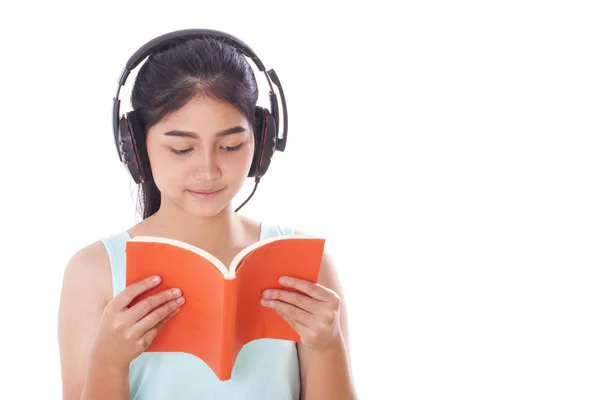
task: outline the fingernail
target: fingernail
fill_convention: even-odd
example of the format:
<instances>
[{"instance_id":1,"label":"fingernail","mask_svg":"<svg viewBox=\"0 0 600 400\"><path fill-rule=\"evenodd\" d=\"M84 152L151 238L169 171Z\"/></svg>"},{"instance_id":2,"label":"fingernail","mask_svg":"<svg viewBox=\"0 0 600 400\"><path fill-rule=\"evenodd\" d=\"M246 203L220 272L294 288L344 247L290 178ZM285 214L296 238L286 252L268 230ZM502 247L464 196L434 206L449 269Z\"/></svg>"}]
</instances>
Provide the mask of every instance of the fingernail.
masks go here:
<instances>
[{"instance_id":1,"label":"fingernail","mask_svg":"<svg viewBox=\"0 0 600 400\"><path fill-rule=\"evenodd\" d=\"M161 278L159 276L155 276L151 278L151 280L153 283L157 283L160 282Z\"/></svg>"},{"instance_id":2,"label":"fingernail","mask_svg":"<svg viewBox=\"0 0 600 400\"><path fill-rule=\"evenodd\" d=\"M179 304L183 304L185 301L184 297L180 297L175 301Z\"/></svg>"},{"instance_id":3,"label":"fingernail","mask_svg":"<svg viewBox=\"0 0 600 400\"><path fill-rule=\"evenodd\" d=\"M271 298L273 296L273 292L269 290L267 290L263 292L263 297L266 298Z\"/></svg>"},{"instance_id":4,"label":"fingernail","mask_svg":"<svg viewBox=\"0 0 600 400\"><path fill-rule=\"evenodd\" d=\"M287 284L289 283L289 279L286 277L280 277L279 279L279 283L283 284Z\"/></svg>"},{"instance_id":5,"label":"fingernail","mask_svg":"<svg viewBox=\"0 0 600 400\"><path fill-rule=\"evenodd\" d=\"M174 289L173 288L172 293L175 296L179 296L181 294L181 290L179 289Z\"/></svg>"},{"instance_id":6,"label":"fingernail","mask_svg":"<svg viewBox=\"0 0 600 400\"><path fill-rule=\"evenodd\" d=\"M261 303L263 306L267 306L271 304L272 302L268 300L262 299L261 298Z\"/></svg>"}]
</instances>

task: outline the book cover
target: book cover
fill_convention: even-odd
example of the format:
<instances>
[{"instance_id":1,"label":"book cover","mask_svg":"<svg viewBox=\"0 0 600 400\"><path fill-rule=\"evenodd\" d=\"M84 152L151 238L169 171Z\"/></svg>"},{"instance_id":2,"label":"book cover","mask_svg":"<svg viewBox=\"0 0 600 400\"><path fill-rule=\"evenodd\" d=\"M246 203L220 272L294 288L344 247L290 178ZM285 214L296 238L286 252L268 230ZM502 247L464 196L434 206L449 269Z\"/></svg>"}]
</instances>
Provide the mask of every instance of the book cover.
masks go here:
<instances>
[{"instance_id":1,"label":"book cover","mask_svg":"<svg viewBox=\"0 0 600 400\"><path fill-rule=\"evenodd\" d=\"M295 290L278 284L279 276L291 276L317 283L325 242L323 238L300 235L289 235L268 238L255 243L241 251L228 266L206 251L186 243L168 238L136 236L126 242L126 287L151 275L161 275L161 283L134 299L131 306L147 297L170 288L180 288L186 301L179 312L163 326L146 351L151 352L183 352L195 355L206 363L221 381L230 379L235 360L243 346L253 340L269 338L300 342L299 336L274 310L259 304L263 291L267 289Z\"/></svg>"}]
</instances>

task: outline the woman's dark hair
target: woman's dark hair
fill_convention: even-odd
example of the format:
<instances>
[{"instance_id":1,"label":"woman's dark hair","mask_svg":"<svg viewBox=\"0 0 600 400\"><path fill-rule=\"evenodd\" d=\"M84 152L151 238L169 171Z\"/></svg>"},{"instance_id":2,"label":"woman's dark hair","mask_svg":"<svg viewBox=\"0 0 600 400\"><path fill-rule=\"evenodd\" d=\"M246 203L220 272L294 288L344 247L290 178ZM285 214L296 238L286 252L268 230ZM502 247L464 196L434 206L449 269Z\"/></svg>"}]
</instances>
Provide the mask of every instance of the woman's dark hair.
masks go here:
<instances>
[{"instance_id":1,"label":"woman's dark hair","mask_svg":"<svg viewBox=\"0 0 600 400\"><path fill-rule=\"evenodd\" d=\"M218 39L210 38L188 40L149 56L138 72L132 91L131 104L134 110L138 113L143 127L144 145L148 129L171 113L176 111L197 95L204 96L229 103L240 111L247 119L250 126L254 126L254 111L258 97L258 90L255 77L251 67L245 57L234 47ZM140 185L139 194L139 212L144 220L154 214L160 208L161 194L152 178ZM151 172L147 175L152 176Z\"/></svg>"}]
</instances>

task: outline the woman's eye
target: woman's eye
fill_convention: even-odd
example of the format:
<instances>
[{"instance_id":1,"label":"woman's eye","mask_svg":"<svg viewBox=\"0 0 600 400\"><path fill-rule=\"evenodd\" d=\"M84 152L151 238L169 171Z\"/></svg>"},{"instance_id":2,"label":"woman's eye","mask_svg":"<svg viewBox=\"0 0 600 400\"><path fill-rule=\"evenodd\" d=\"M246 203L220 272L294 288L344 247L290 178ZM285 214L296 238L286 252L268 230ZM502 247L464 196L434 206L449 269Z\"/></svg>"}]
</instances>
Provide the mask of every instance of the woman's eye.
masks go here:
<instances>
[{"instance_id":1,"label":"woman's eye","mask_svg":"<svg viewBox=\"0 0 600 400\"><path fill-rule=\"evenodd\" d=\"M176 154L178 155L182 155L187 153L193 149L190 148L182 150L179 150L171 148L171 151Z\"/></svg>"},{"instance_id":2,"label":"woman's eye","mask_svg":"<svg viewBox=\"0 0 600 400\"><path fill-rule=\"evenodd\" d=\"M244 143L241 143L235 146L224 146L223 149L225 149L227 151L234 151L240 149L243 144Z\"/></svg>"},{"instance_id":3,"label":"woman's eye","mask_svg":"<svg viewBox=\"0 0 600 400\"><path fill-rule=\"evenodd\" d=\"M243 143L241 143L235 146L222 146L221 148L228 152L238 150L242 147ZM183 155L188 153L194 149L190 148L181 150L170 148L170 149L174 154L179 155Z\"/></svg>"}]
</instances>

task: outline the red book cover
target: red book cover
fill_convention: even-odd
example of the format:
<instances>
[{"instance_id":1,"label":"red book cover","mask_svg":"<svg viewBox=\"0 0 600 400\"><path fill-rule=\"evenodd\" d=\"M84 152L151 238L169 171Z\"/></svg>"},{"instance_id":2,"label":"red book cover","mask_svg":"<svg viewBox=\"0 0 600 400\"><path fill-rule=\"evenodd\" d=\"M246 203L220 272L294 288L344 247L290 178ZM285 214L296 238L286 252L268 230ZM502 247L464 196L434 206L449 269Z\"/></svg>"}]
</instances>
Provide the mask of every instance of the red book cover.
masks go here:
<instances>
[{"instance_id":1,"label":"red book cover","mask_svg":"<svg viewBox=\"0 0 600 400\"><path fill-rule=\"evenodd\" d=\"M261 305L262 292L267 289L278 289L293 290L278 283L279 276L291 276L317 283L325 242L322 238L300 235L273 237L257 242L243 250L235 257L230 266L225 266L218 259L202 249L177 240L157 237L138 236L126 241L126 286L153 275L161 275L161 283L134 299L133 305L147 297L170 288L180 288L186 300L180 311L163 326L146 351L151 352L183 352L195 355L206 363L221 381L230 379L234 363L243 346L252 340L267 338L300 341L298 334L272 309Z\"/></svg>"}]
</instances>

